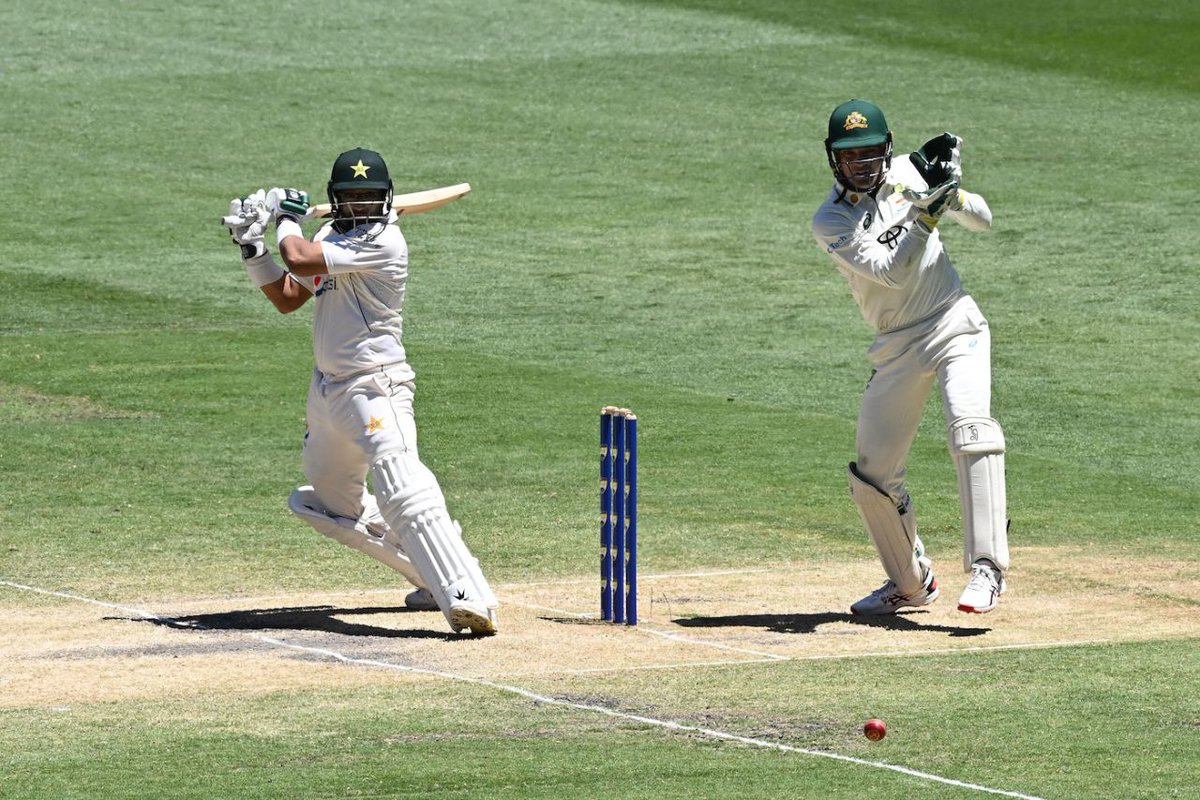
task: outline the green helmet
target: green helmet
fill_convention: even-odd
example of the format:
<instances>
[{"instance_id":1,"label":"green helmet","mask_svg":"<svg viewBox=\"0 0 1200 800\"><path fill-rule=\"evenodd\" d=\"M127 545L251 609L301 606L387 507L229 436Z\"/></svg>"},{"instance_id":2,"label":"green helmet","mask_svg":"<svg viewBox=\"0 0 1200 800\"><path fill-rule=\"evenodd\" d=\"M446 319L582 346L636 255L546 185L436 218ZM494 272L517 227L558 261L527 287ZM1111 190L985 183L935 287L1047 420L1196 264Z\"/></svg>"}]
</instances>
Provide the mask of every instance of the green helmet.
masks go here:
<instances>
[{"instance_id":1,"label":"green helmet","mask_svg":"<svg viewBox=\"0 0 1200 800\"><path fill-rule=\"evenodd\" d=\"M871 191L878 186L890 165L892 152L892 134L881 109L873 103L859 99L850 99L833 110L828 123L828 134L825 143L829 164L838 180L845 183L846 179L835 158L835 151L854 148L861 148L885 145L883 168L875 184L869 190L859 186L853 187L863 191Z\"/></svg>"},{"instance_id":2,"label":"green helmet","mask_svg":"<svg viewBox=\"0 0 1200 800\"><path fill-rule=\"evenodd\" d=\"M369 222L386 221L389 216L393 193L393 185L386 164L378 152L364 148L356 148L340 154L335 161L327 187L327 195L332 208L332 216L339 222L353 226ZM359 189L378 190L378 200L373 200L368 205L377 207L364 214L361 207L367 204L361 201L351 204L338 197L342 192Z\"/></svg>"}]
</instances>

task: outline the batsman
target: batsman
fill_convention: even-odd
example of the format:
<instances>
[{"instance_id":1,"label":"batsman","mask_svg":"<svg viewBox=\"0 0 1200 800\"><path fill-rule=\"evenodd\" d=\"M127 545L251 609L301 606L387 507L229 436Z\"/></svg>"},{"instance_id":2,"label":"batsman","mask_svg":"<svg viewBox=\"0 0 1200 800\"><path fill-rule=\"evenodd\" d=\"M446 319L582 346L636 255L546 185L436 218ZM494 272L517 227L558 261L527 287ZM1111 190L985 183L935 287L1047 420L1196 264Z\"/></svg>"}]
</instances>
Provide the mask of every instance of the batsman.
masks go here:
<instances>
[{"instance_id":1,"label":"batsman","mask_svg":"<svg viewBox=\"0 0 1200 800\"><path fill-rule=\"evenodd\" d=\"M439 482L418 456L413 404L415 375L401 342L403 304L408 276L408 248L392 207L393 185L383 158L375 151L359 148L338 155L327 186L332 218L308 240L299 226L310 206L304 190L274 188L232 200L224 223L239 246L248 275L281 313L291 313L315 297L312 338L315 363L308 392L302 466L309 485L298 487L289 498L290 510L324 535L367 554L398 571L418 588L405 598L409 607L442 611L454 632L496 633L498 601L448 511ZM273 222L282 267L267 250L263 238Z\"/></svg>"},{"instance_id":2,"label":"batsman","mask_svg":"<svg viewBox=\"0 0 1200 800\"><path fill-rule=\"evenodd\" d=\"M981 196L962 189L961 137L943 132L916 151L892 161L893 136L879 106L856 98L838 106L829 117L825 151L836 182L811 222L816 241L847 281L862 314L876 335L867 355L873 370L864 392L857 423L856 458L848 467L849 490L888 577L881 587L851 605L851 612L862 615L895 614L900 608L925 606L937 600L940 589L917 529L911 497L905 487L906 461L934 381L940 388L949 452L956 468L964 535L964 571L970 576L957 604L960 611L982 614L994 610L1006 586L1004 574L1009 567L1003 431L991 412L990 332L987 320L965 288L941 241L940 228L948 220L976 232L991 228L991 209Z\"/></svg>"}]
</instances>

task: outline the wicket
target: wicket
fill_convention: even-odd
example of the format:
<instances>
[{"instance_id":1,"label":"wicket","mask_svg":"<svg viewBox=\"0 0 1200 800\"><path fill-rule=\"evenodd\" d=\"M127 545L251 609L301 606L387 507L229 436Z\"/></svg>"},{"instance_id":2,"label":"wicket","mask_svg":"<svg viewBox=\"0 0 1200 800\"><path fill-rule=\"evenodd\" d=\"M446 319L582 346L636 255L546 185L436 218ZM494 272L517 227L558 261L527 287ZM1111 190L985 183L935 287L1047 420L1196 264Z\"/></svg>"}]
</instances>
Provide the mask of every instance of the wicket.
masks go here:
<instances>
[{"instance_id":1,"label":"wicket","mask_svg":"<svg viewBox=\"0 0 1200 800\"><path fill-rule=\"evenodd\" d=\"M600 452L601 554L600 563L601 593L600 606L602 620L637 625L637 418L630 409L606 406L600 412Z\"/></svg>"}]
</instances>

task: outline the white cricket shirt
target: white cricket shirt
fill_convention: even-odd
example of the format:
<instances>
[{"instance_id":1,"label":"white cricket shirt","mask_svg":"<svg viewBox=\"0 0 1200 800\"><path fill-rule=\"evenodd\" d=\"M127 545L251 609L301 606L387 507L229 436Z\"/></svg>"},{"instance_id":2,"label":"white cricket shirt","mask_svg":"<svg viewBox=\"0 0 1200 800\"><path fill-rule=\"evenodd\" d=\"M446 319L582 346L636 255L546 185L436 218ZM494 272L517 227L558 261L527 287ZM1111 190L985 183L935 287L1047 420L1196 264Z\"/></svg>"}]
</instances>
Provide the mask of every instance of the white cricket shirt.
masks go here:
<instances>
[{"instance_id":1,"label":"white cricket shirt","mask_svg":"<svg viewBox=\"0 0 1200 800\"><path fill-rule=\"evenodd\" d=\"M900 329L928 319L951 305L964 294L958 274L945 251L936 228L932 232L916 222L919 211L896 190L896 183L919 189L928 187L906 155L894 158L885 180L873 195L849 189L837 182L812 219L812 231L819 246L832 258L838 270L845 276L864 318L879 334ZM951 219L971 229L982 230L991 226L991 211L981 196L963 191L963 209L945 213L942 221Z\"/></svg>"},{"instance_id":2,"label":"white cricket shirt","mask_svg":"<svg viewBox=\"0 0 1200 800\"><path fill-rule=\"evenodd\" d=\"M328 272L324 275L298 279L314 294L313 345L316 368L328 378L336 380L382 367L407 366L405 350L401 342L403 305L408 271L408 248L393 211L387 225L360 226L344 234L337 233L330 223L323 226L312 239L321 243Z\"/></svg>"}]
</instances>

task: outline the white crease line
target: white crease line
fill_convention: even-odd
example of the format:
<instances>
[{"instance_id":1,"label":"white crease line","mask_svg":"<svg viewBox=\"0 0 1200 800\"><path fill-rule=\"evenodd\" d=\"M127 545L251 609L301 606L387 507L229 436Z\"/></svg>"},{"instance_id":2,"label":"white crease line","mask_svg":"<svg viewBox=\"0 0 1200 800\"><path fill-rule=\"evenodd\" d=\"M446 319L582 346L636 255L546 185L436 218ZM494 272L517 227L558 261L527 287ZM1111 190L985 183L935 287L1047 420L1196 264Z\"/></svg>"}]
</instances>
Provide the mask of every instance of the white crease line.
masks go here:
<instances>
[{"instance_id":1,"label":"white crease line","mask_svg":"<svg viewBox=\"0 0 1200 800\"><path fill-rule=\"evenodd\" d=\"M524 697L536 703L575 709L639 723L672 731L695 734L718 740L734 742L759 748L829 759L862 766L891 771L928 781L989 794L1026 800L1045 800L1039 797L966 782L885 762L867 760L832 752L798 747L667 720L663 720L592 705L574 702L539 694L524 688L450 672L396 664L373 659L353 658L333 650L289 643L284 640L259 634L249 634L249 638L288 649L327 657L342 663L438 677L448 680L482 686ZM145 618L173 622L172 618L133 608L68 593L42 589L0 579L0 584L28 591L75 600L103 607L135 613Z\"/></svg>"},{"instance_id":2,"label":"white crease line","mask_svg":"<svg viewBox=\"0 0 1200 800\"><path fill-rule=\"evenodd\" d=\"M250 638L285 648L316 655L323 655L343 663L439 677L448 680L482 686L524 697L538 704L557 706L594 713L678 732L690 733L724 741L729 741L760 748L830 759L862 766L892 771L924 780L995 795L1028 800L1045 800L1038 797L962 781L886 762L867 760L832 752L808 749L691 725L639 715L598 706L575 702L540 694L521 687L450 672L396 664L375 659L354 658L330 649L293 644L284 640L253 633Z\"/></svg>"},{"instance_id":3,"label":"white crease line","mask_svg":"<svg viewBox=\"0 0 1200 800\"><path fill-rule=\"evenodd\" d=\"M6 580L0 578L0 584L35 593L79 601L90 604L136 614L146 619L157 620L164 620L169 619L145 610L98 600L80 595L30 586Z\"/></svg>"},{"instance_id":4,"label":"white crease line","mask_svg":"<svg viewBox=\"0 0 1200 800\"><path fill-rule=\"evenodd\" d=\"M323 655L343 663L439 677L448 680L482 686L524 697L538 704L559 706L594 713L678 732L690 733L724 741L729 741L760 748L830 759L862 766L892 771L920 779L994 795L1029 800L1045 800L1036 796L994 788L962 781L886 762L868 760L827 751L815 750L733 734L727 732L634 714L603 707L575 702L540 694L524 688L480 678L443 671L396 664L375 659L354 658L330 649L293 644L284 640L253 633L250 638L285 648L316 655Z\"/></svg>"}]
</instances>

